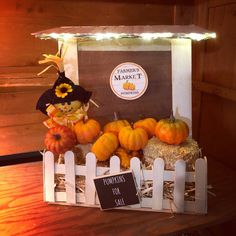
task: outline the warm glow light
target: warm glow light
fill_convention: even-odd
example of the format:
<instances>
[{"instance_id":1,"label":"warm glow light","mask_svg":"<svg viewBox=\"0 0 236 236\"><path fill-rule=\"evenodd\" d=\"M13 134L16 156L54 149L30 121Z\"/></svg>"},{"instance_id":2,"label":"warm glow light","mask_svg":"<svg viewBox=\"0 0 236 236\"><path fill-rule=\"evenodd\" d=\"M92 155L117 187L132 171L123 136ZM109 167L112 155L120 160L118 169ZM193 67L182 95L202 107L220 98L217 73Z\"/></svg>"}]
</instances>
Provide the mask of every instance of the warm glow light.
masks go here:
<instances>
[{"instance_id":1,"label":"warm glow light","mask_svg":"<svg viewBox=\"0 0 236 236\"><path fill-rule=\"evenodd\" d=\"M140 37L141 35L142 39L146 40L150 40L160 38L168 38L173 37L173 33L165 32L167 33L163 32L165 33L143 33L139 35Z\"/></svg>"},{"instance_id":2,"label":"warm glow light","mask_svg":"<svg viewBox=\"0 0 236 236\"><path fill-rule=\"evenodd\" d=\"M121 35L123 34L111 33L97 33L91 36L94 37L95 37L96 40L113 39L112 38L116 39L121 38Z\"/></svg>"},{"instance_id":3,"label":"warm glow light","mask_svg":"<svg viewBox=\"0 0 236 236\"><path fill-rule=\"evenodd\" d=\"M195 33L192 33L188 34L188 36L190 39L198 41L203 40L209 38L216 38L216 34L215 33L207 34L208 33L204 34Z\"/></svg>"},{"instance_id":4,"label":"warm glow light","mask_svg":"<svg viewBox=\"0 0 236 236\"><path fill-rule=\"evenodd\" d=\"M149 41L152 40L160 38L162 39L177 38L187 38L189 39L198 41L211 38L216 38L216 34L214 33L203 33L205 34L197 33L178 33L165 32L161 33L143 33L139 34L133 33L135 34L114 33L97 33L86 35L78 34L66 33L62 33L60 34L56 33L44 34L39 37L42 38L48 38L59 39L68 40L74 38L86 38L98 40L109 40L113 39L132 38L138 38Z\"/></svg>"},{"instance_id":5,"label":"warm glow light","mask_svg":"<svg viewBox=\"0 0 236 236\"><path fill-rule=\"evenodd\" d=\"M47 35L52 38L57 39L59 38L59 34L55 33L50 33L52 34Z\"/></svg>"},{"instance_id":6,"label":"warm glow light","mask_svg":"<svg viewBox=\"0 0 236 236\"><path fill-rule=\"evenodd\" d=\"M62 39L67 40L71 39L75 37L75 35L70 33L66 33L60 34L56 33L52 33L48 35L50 37L56 39L60 39L58 38Z\"/></svg>"},{"instance_id":7,"label":"warm glow light","mask_svg":"<svg viewBox=\"0 0 236 236\"><path fill-rule=\"evenodd\" d=\"M205 35L197 33L190 33L189 36L192 40L196 40L199 41L204 39L205 37Z\"/></svg>"},{"instance_id":8,"label":"warm glow light","mask_svg":"<svg viewBox=\"0 0 236 236\"><path fill-rule=\"evenodd\" d=\"M73 34L68 33L64 33L66 34L63 34L63 39L66 40L72 39L74 37Z\"/></svg>"}]
</instances>

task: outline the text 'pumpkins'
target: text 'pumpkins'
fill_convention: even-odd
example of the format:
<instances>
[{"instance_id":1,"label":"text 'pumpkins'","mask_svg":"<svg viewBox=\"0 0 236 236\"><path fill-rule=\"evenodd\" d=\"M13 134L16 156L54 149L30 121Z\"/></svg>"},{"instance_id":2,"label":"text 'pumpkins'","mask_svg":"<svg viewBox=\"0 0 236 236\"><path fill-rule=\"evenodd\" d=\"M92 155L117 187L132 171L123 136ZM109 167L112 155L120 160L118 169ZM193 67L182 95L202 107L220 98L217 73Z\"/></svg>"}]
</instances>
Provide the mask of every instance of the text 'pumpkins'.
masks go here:
<instances>
[{"instance_id":1,"label":"text 'pumpkins'","mask_svg":"<svg viewBox=\"0 0 236 236\"><path fill-rule=\"evenodd\" d=\"M77 139L80 144L85 144L93 142L95 139L100 133L101 129L100 125L96 120L92 119L89 119L85 121L81 121L77 122L74 128L74 131L76 134Z\"/></svg>"},{"instance_id":2,"label":"text 'pumpkins'","mask_svg":"<svg viewBox=\"0 0 236 236\"><path fill-rule=\"evenodd\" d=\"M99 137L93 145L91 150L96 156L97 160L101 161L105 161L109 159L110 157L115 151L118 147L119 146L119 142L117 136L112 133L104 133L103 135Z\"/></svg>"},{"instance_id":3,"label":"text 'pumpkins'","mask_svg":"<svg viewBox=\"0 0 236 236\"><path fill-rule=\"evenodd\" d=\"M172 113L169 119L163 119L158 122L155 131L156 137L160 139L162 141L168 144L173 144L177 145L185 141L189 134L189 129L187 124L183 121L179 119L175 119L175 118Z\"/></svg>"},{"instance_id":4,"label":"text 'pumpkins'","mask_svg":"<svg viewBox=\"0 0 236 236\"><path fill-rule=\"evenodd\" d=\"M134 151L137 151L144 148L146 145L148 141L148 136L145 130L141 128L139 128L133 129L132 127L128 126L123 128L122 128L119 133L119 136L118 136L120 144L123 148Z\"/></svg>"},{"instance_id":5,"label":"text 'pumpkins'","mask_svg":"<svg viewBox=\"0 0 236 236\"><path fill-rule=\"evenodd\" d=\"M77 144L75 135L68 127L62 126L56 126L56 127L49 129L47 133L46 132L45 141L46 149L47 149L55 154L62 154L69 150L70 150Z\"/></svg>"}]
</instances>

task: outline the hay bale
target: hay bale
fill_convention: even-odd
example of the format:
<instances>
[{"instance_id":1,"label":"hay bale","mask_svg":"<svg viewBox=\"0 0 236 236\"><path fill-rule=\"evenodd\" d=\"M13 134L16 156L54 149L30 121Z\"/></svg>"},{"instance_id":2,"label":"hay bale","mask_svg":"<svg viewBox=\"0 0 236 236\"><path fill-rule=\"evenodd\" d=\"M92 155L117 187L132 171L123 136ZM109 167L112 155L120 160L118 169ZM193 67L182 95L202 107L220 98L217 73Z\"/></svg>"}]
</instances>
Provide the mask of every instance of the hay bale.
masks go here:
<instances>
[{"instance_id":1,"label":"hay bale","mask_svg":"<svg viewBox=\"0 0 236 236\"><path fill-rule=\"evenodd\" d=\"M147 145L146 146L143 151L144 155L144 160L146 164L153 164L153 163L156 158L161 158L164 160L165 164L165 169L168 170L175 170L174 166L176 161L182 159L187 162L186 163L187 171L191 171L194 170L194 167L196 159L201 157L201 151L196 141L190 138L189 138L184 142L178 145L170 145L165 143L161 141L155 137L154 137L149 140Z\"/></svg>"}]
</instances>

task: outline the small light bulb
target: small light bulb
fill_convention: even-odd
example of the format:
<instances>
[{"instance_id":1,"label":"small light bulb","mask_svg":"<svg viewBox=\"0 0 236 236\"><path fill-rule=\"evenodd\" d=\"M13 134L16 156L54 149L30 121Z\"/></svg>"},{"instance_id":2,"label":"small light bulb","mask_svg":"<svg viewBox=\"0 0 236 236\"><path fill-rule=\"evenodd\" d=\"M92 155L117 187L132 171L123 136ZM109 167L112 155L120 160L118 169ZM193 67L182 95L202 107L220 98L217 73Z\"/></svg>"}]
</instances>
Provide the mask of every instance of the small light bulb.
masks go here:
<instances>
[{"instance_id":1,"label":"small light bulb","mask_svg":"<svg viewBox=\"0 0 236 236\"><path fill-rule=\"evenodd\" d=\"M96 40L101 40L115 38L116 39L120 37L119 34L115 33L97 33L92 36L95 37Z\"/></svg>"},{"instance_id":2,"label":"small light bulb","mask_svg":"<svg viewBox=\"0 0 236 236\"><path fill-rule=\"evenodd\" d=\"M154 38L154 34L152 33L142 33L140 36L143 38L141 39L148 40L152 40Z\"/></svg>"},{"instance_id":3,"label":"small light bulb","mask_svg":"<svg viewBox=\"0 0 236 236\"><path fill-rule=\"evenodd\" d=\"M188 34L188 37L192 39L193 40L197 40L198 41L202 40L206 38L204 35L204 34L195 33L192 33Z\"/></svg>"},{"instance_id":4,"label":"small light bulb","mask_svg":"<svg viewBox=\"0 0 236 236\"><path fill-rule=\"evenodd\" d=\"M67 33L63 34L62 36L64 40L68 40L72 38L73 38L73 34Z\"/></svg>"},{"instance_id":5,"label":"small light bulb","mask_svg":"<svg viewBox=\"0 0 236 236\"><path fill-rule=\"evenodd\" d=\"M49 34L49 37L56 39L60 38L59 37L59 34L57 33L53 33Z\"/></svg>"}]
</instances>

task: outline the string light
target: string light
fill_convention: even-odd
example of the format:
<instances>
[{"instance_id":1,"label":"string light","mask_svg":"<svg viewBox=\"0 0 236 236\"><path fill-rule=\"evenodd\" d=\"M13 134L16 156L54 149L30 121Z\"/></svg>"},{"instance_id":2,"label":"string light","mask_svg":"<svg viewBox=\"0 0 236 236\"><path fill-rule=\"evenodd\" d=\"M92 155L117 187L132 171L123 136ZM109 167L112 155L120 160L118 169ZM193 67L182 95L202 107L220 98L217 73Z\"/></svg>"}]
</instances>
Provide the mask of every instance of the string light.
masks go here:
<instances>
[{"instance_id":1,"label":"string light","mask_svg":"<svg viewBox=\"0 0 236 236\"><path fill-rule=\"evenodd\" d=\"M207 33L203 34L195 33L192 33L188 34L188 36L190 39L198 41L210 38L216 38L216 34L214 33Z\"/></svg>"},{"instance_id":2,"label":"string light","mask_svg":"<svg viewBox=\"0 0 236 236\"><path fill-rule=\"evenodd\" d=\"M66 40L67 40L71 39L75 37L75 35L70 33L65 33L61 34L55 33L51 33L47 35L50 36L48 37L55 39L59 39L60 38Z\"/></svg>"},{"instance_id":3,"label":"string light","mask_svg":"<svg viewBox=\"0 0 236 236\"><path fill-rule=\"evenodd\" d=\"M169 38L173 37L173 33L169 33L167 32L165 33L144 33L140 34L141 38L145 40L151 40L159 38Z\"/></svg>"},{"instance_id":4,"label":"string light","mask_svg":"<svg viewBox=\"0 0 236 236\"><path fill-rule=\"evenodd\" d=\"M180 38L184 38L198 41L211 38L216 38L216 34L214 33L178 33L164 32L162 33L143 33L139 34L135 33L131 34L119 33L97 33L86 35L81 34L63 33L58 33L42 34L38 36L38 37L46 39L49 38L58 39L69 40L73 38L79 38L94 39L98 41L101 40L110 40L114 39L131 38L136 38L145 40L149 41L157 39L161 39Z\"/></svg>"},{"instance_id":5,"label":"string light","mask_svg":"<svg viewBox=\"0 0 236 236\"><path fill-rule=\"evenodd\" d=\"M121 35L117 33L97 33L91 36L94 37L95 37L96 40L113 39L111 38L116 39L121 38Z\"/></svg>"}]
</instances>

